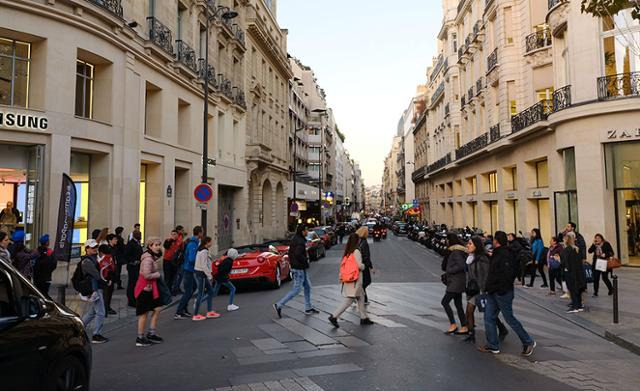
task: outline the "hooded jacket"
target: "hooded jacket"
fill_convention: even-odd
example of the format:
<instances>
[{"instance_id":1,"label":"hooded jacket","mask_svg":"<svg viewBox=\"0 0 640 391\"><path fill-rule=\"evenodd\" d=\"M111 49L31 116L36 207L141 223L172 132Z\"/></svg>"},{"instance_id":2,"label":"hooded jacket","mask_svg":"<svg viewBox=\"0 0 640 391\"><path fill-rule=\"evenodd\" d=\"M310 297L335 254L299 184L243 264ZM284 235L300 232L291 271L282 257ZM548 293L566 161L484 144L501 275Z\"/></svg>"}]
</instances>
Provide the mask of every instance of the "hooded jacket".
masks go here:
<instances>
[{"instance_id":1,"label":"hooded jacket","mask_svg":"<svg viewBox=\"0 0 640 391\"><path fill-rule=\"evenodd\" d=\"M467 256L466 249L461 245L454 245L449 247L449 253L446 266L447 284L446 292L453 293L463 293L465 290L466 281L465 268L465 264Z\"/></svg>"},{"instance_id":2,"label":"hooded jacket","mask_svg":"<svg viewBox=\"0 0 640 391\"><path fill-rule=\"evenodd\" d=\"M519 270L518 262L517 258L509 246L501 246L494 249L490 262L488 274L485 286L486 292L490 294L495 294L503 295L508 292L513 290L513 286L515 271Z\"/></svg>"},{"instance_id":3,"label":"hooded jacket","mask_svg":"<svg viewBox=\"0 0 640 391\"><path fill-rule=\"evenodd\" d=\"M288 254L290 264L292 269L300 270L304 270L309 268L308 257L306 247L306 238L301 235L295 235L291 241Z\"/></svg>"}]
</instances>

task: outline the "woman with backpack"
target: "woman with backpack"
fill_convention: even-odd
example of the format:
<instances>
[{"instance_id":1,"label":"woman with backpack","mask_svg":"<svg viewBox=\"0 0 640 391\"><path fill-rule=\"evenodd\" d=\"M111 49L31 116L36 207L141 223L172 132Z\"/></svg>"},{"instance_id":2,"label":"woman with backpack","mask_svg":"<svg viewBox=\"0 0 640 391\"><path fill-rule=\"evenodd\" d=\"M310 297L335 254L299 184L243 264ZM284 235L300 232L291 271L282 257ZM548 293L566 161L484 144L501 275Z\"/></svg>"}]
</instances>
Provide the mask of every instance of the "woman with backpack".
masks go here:
<instances>
[{"instance_id":1,"label":"woman with backpack","mask_svg":"<svg viewBox=\"0 0 640 391\"><path fill-rule=\"evenodd\" d=\"M484 247L482 238L478 236L472 236L467 245L467 251L468 255L466 260L467 270L467 276L466 294L467 298L466 319L469 332L469 336L464 340L475 343L475 336L474 329L475 323L474 312L477 305L476 301L481 292L485 292L485 283L487 278L489 267L489 261Z\"/></svg>"},{"instance_id":2,"label":"woman with backpack","mask_svg":"<svg viewBox=\"0 0 640 391\"><path fill-rule=\"evenodd\" d=\"M355 232L349 236L344 252L340 269L340 279L342 283L342 293L345 299L342 305L327 318L334 327L339 328L337 318L352 305L355 300L361 320L360 325L370 325L374 323L368 317L364 303L363 275L363 271L365 267L360 250L358 249L360 238Z\"/></svg>"},{"instance_id":3,"label":"woman with backpack","mask_svg":"<svg viewBox=\"0 0 640 391\"><path fill-rule=\"evenodd\" d=\"M534 228L531 232L530 243L533 254L533 263L530 267L531 277L528 287L532 288L536 277L536 270L540 273L543 280L543 285L539 288L548 288L547 279L544 270L544 266L546 266L546 260L544 254L544 246L540 231L538 228Z\"/></svg>"},{"instance_id":4,"label":"woman with backpack","mask_svg":"<svg viewBox=\"0 0 640 391\"><path fill-rule=\"evenodd\" d=\"M442 299L441 303L444 308L450 323L450 327L444 334L468 335L468 331L465 312L462 306L462 293L465 292L466 278L465 270L467 255L466 249L457 234L451 232L447 234L448 251L443 260L443 267L444 274L442 277L443 282L446 286L446 292ZM453 299L461 325L459 329L456 323L453 312L450 306Z\"/></svg>"},{"instance_id":5,"label":"woman with backpack","mask_svg":"<svg viewBox=\"0 0 640 391\"><path fill-rule=\"evenodd\" d=\"M212 259L209 250L212 244L212 238L207 236L202 239L200 246L197 250L194 271L195 269L195 278L197 285L197 297L192 318L193 321L200 321L211 318L216 318L221 317L219 313L213 311L213 302L214 292L212 288L211 281L213 279L212 272ZM199 312L200 306L206 293L207 297L207 311L206 316L200 315Z\"/></svg>"},{"instance_id":6,"label":"woman with backpack","mask_svg":"<svg viewBox=\"0 0 640 391\"><path fill-rule=\"evenodd\" d=\"M158 287L158 281L161 277L158 267L157 262L162 256L162 242L160 238L154 237L147 240L146 247L146 251L141 255L140 269L134 292L136 300L136 314L138 317L136 346L141 347L148 346L154 343L159 343L163 342L163 338L157 336L156 331L157 324L162 305L160 294ZM151 321L146 336L144 332L149 311L152 312Z\"/></svg>"}]
</instances>

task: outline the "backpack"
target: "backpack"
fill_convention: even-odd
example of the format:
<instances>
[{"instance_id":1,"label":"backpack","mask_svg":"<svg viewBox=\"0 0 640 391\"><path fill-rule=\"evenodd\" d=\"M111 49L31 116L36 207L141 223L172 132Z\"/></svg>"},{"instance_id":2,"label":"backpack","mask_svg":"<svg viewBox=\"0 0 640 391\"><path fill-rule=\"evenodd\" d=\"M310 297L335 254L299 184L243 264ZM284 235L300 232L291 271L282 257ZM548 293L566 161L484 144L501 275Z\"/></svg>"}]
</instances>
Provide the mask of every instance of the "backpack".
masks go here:
<instances>
[{"instance_id":1,"label":"backpack","mask_svg":"<svg viewBox=\"0 0 640 391\"><path fill-rule=\"evenodd\" d=\"M77 265L75 270L72 276L71 281L73 288L79 293L84 296L90 296L93 292L91 284L90 276L86 275L82 270L82 262L85 260L81 260Z\"/></svg>"},{"instance_id":2,"label":"backpack","mask_svg":"<svg viewBox=\"0 0 640 391\"><path fill-rule=\"evenodd\" d=\"M350 254L349 256L343 257L340 268L340 281L343 283L349 283L357 281L359 277L359 269L354 255Z\"/></svg>"},{"instance_id":3,"label":"backpack","mask_svg":"<svg viewBox=\"0 0 640 391\"><path fill-rule=\"evenodd\" d=\"M529 243L526 239L518 237L517 239L522 248L516 255L521 266L525 266L534 263L534 256L533 252Z\"/></svg>"},{"instance_id":4,"label":"backpack","mask_svg":"<svg viewBox=\"0 0 640 391\"><path fill-rule=\"evenodd\" d=\"M184 260L185 251L186 245L190 240L190 239L181 244L176 250L173 255L171 262L174 266L178 267L183 264Z\"/></svg>"}]
</instances>

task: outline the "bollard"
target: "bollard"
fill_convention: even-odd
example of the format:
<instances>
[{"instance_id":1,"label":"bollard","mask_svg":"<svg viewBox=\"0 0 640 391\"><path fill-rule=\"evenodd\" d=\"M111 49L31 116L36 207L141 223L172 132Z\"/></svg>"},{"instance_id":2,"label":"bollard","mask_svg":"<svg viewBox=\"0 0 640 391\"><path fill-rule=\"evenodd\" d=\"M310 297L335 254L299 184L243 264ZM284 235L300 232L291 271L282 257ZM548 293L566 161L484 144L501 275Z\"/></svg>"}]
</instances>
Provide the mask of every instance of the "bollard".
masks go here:
<instances>
[{"instance_id":1,"label":"bollard","mask_svg":"<svg viewBox=\"0 0 640 391\"><path fill-rule=\"evenodd\" d=\"M66 288L64 285L60 285L59 287L58 285L58 302L63 305L66 305Z\"/></svg>"},{"instance_id":2,"label":"bollard","mask_svg":"<svg viewBox=\"0 0 640 391\"><path fill-rule=\"evenodd\" d=\"M618 325L619 321L618 298L618 279L617 275L613 275L613 323Z\"/></svg>"}]
</instances>

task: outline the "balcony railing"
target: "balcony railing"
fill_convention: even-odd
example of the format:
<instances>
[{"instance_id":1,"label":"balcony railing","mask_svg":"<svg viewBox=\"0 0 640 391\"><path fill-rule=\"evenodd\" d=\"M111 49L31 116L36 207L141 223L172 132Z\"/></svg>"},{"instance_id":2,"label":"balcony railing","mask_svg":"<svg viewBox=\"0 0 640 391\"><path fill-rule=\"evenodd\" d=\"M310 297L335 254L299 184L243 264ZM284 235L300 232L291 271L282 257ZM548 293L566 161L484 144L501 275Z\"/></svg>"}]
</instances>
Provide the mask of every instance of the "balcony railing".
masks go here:
<instances>
[{"instance_id":1,"label":"balcony railing","mask_svg":"<svg viewBox=\"0 0 640 391\"><path fill-rule=\"evenodd\" d=\"M623 97L636 96L640 96L640 72L632 72L628 73L624 73L600 77L597 79L598 91L598 100L608 100Z\"/></svg>"},{"instance_id":2,"label":"balcony railing","mask_svg":"<svg viewBox=\"0 0 640 391\"><path fill-rule=\"evenodd\" d=\"M476 82L476 95L479 95L482 91L484 88L484 78L481 76Z\"/></svg>"},{"instance_id":3,"label":"balcony railing","mask_svg":"<svg viewBox=\"0 0 640 391\"><path fill-rule=\"evenodd\" d=\"M485 0L485 13L487 9L493 4L494 0Z\"/></svg>"},{"instance_id":4,"label":"balcony railing","mask_svg":"<svg viewBox=\"0 0 640 391\"><path fill-rule=\"evenodd\" d=\"M232 26L232 30L234 34L236 40L244 46L245 46L245 33L241 28L239 25L234 23Z\"/></svg>"},{"instance_id":5,"label":"balcony railing","mask_svg":"<svg viewBox=\"0 0 640 391\"><path fill-rule=\"evenodd\" d=\"M568 1L566 0L548 0L548 8L549 10L553 8L561 3Z\"/></svg>"},{"instance_id":6,"label":"balcony railing","mask_svg":"<svg viewBox=\"0 0 640 391\"><path fill-rule=\"evenodd\" d=\"M433 72L432 72L430 77L430 81L433 81L437 76L441 70L444 64L444 57L441 53L438 58L435 66Z\"/></svg>"},{"instance_id":7,"label":"balcony railing","mask_svg":"<svg viewBox=\"0 0 640 391\"><path fill-rule=\"evenodd\" d=\"M467 0L460 0L457 7L457 12L460 13L460 12L463 8L466 1Z\"/></svg>"},{"instance_id":8,"label":"balcony railing","mask_svg":"<svg viewBox=\"0 0 640 391\"><path fill-rule=\"evenodd\" d=\"M195 51L182 40L176 40L177 59L186 66L194 72L198 72L198 67L196 63Z\"/></svg>"},{"instance_id":9,"label":"balcony railing","mask_svg":"<svg viewBox=\"0 0 640 391\"><path fill-rule=\"evenodd\" d=\"M462 96L461 99L461 110L466 104L466 100L465 96Z\"/></svg>"},{"instance_id":10,"label":"balcony railing","mask_svg":"<svg viewBox=\"0 0 640 391\"><path fill-rule=\"evenodd\" d=\"M451 163L451 155L452 154L448 153L446 155L432 164L427 166L426 174L428 174L433 172L445 166L450 163Z\"/></svg>"},{"instance_id":11,"label":"balcony railing","mask_svg":"<svg viewBox=\"0 0 640 391\"><path fill-rule=\"evenodd\" d=\"M426 170L427 166L422 166L414 171L412 174L412 181L415 182L423 178L425 175Z\"/></svg>"},{"instance_id":12,"label":"balcony railing","mask_svg":"<svg viewBox=\"0 0 640 391\"><path fill-rule=\"evenodd\" d=\"M462 44L458 49L458 61L462 61L461 60L465 52L464 44Z\"/></svg>"},{"instance_id":13,"label":"balcony railing","mask_svg":"<svg viewBox=\"0 0 640 391\"><path fill-rule=\"evenodd\" d=\"M218 74L218 83L220 91L223 94L228 98L232 100L233 100L232 82L228 79L222 74Z\"/></svg>"},{"instance_id":14,"label":"balcony railing","mask_svg":"<svg viewBox=\"0 0 640 391\"><path fill-rule=\"evenodd\" d=\"M470 103L474 96L474 93L473 86L469 88L467 94L467 99Z\"/></svg>"},{"instance_id":15,"label":"balcony railing","mask_svg":"<svg viewBox=\"0 0 640 391\"><path fill-rule=\"evenodd\" d=\"M537 103L511 118L512 133L520 131L536 123L547 119L548 115L552 112L552 104L551 100L542 100Z\"/></svg>"},{"instance_id":16,"label":"balcony railing","mask_svg":"<svg viewBox=\"0 0 640 391\"><path fill-rule=\"evenodd\" d=\"M550 28L545 28L535 32L531 34L526 37L526 49L525 53L531 52L535 50L550 46L552 42Z\"/></svg>"},{"instance_id":17,"label":"balcony railing","mask_svg":"<svg viewBox=\"0 0 640 391\"><path fill-rule=\"evenodd\" d=\"M198 64L199 74L200 78L204 79L206 74L209 84L214 88L218 88L218 84L217 80L216 73L214 66L210 64L207 66L207 70L205 72L205 59L203 58L198 59Z\"/></svg>"},{"instance_id":18,"label":"balcony railing","mask_svg":"<svg viewBox=\"0 0 640 391\"><path fill-rule=\"evenodd\" d=\"M553 113L567 108L571 106L571 85L568 85L554 91L553 96Z\"/></svg>"},{"instance_id":19,"label":"balcony railing","mask_svg":"<svg viewBox=\"0 0 640 391\"><path fill-rule=\"evenodd\" d=\"M459 148L455 150L456 160L461 159L487 146L488 144L488 133L485 133L480 136L465 144Z\"/></svg>"},{"instance_id":20,"label":"balcony railing","mask_svg":"<svg viewBox=\"0 0 640 391\"><path fill-rule=\"evenodd\" d=\"M445 114L445 116L448 116L450 113L450 107L449 103L446 103L445 106L444 110Z\"/></svg>"},{"instance_id":21,"label":"balcony railing","mask_svg":"<svg viewBox=\"0 0 640 391\"><path fill-rule=\"evenodd\" d=\"M233 99L234 103L243 108L246 109L246 104L245 95L243 91L242 91L237 87L233 87L234 92Z\"/></svg>"},{"instance_id":22,"label":"balcony railing","mask_svg":"<svg viewBox=\"0 0 640 391\"><path fill-rule=\"evenodd\" d=\"M431 106L433 106L440 98L443 94L444 92L445 84L444 79L439 85L434 93L431 98Z\"/></svg>"},{"instance_id":23,"label":"balcony railing","mask_svg":"<svg viewBox=\"0 0 640 391\"><path fill-rule=\"evenodd\" d=\"M148 17L147 19L149 22L149 37L150 41L172 56L174 55L174 51L172 43L173 42L171 30L160 22L157 18L153 17Z\"/></svg>"},{"instance_id":24,"label":"balcony railing","mask_svg":"<svg viewBox=\"0 0 640 391\"><path fill-rule=\"evenodd\" d=\"M498 48L496 47L492 53L487 57L487 73L490 73L498 64Z\"/></svg>"},{"instance_id":25,"label":"balcony railing","mask_svg":"<svg viewBox=\"0 0 640 391\"><path fill-rule=\"evenodd\" d=\"M489 136L489 143L492 143L496 142L501 139L500 125L499 123L495 125L490 127Z\"/></svg>"},{"instance_id":26,"label":"balcony railing","mask_svg":"<svg viewBox=\"0 0 640 391\"><path fill-rule=\"evenodd\" d=\"M477 38L482 28L482 20L477 20L473 27L473 40L475 41Z\"/></svg>"},{"instance_id":27,"label":"balcony railing","mask_svg":"<svg viewBox=\"0 0 640 391\"><path fill-rule=\"evenodd\" d=\"M123 8L121 4L121 0L89 0L91 3L95 4L120 17L121 19L123 16Z\"/></svg>"},{"instance_id":28,"label":"balcony railing","mask_svg":"<svg viewBox=\"0 0 640 391\"><path fill-rule=\"evenodd\" d=\"M470 50L471 46L473 40L472 33L468 33L470 34L465 38L465 52Z\"/></svg>"}]
</instances>

